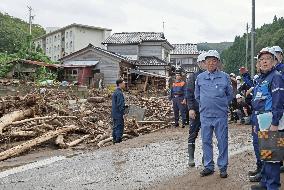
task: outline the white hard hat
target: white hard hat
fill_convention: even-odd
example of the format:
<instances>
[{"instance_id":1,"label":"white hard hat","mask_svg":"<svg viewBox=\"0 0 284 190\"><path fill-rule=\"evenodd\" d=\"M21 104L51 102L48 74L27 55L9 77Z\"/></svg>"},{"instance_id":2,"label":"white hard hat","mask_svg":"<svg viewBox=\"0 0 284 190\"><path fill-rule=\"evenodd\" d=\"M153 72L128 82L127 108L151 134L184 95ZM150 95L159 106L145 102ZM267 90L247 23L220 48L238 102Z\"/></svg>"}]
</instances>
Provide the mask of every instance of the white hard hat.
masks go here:
<instances>
[{"instance_id":1,"label":"white hard hat","mask_svg":"<svg viewBox=\"0 0 284 190\"><path fill-rule=\"evenodd\" d=\"M258 53L257 58L258 60L262 54L268 53L272 55L277 59L275 50L273 50L275 49L270 47L266 47L264 48Z\"/></svg>"},{"instance_id":2,"label":"white hard hat","mask_svg":"<svg viewBox=\"0 0 284 190\"><path fill-rule=\"evenodd\" d=\"M197 62L200 62L205 61L206 52L203 53L202 52L199 56L198 54Z\"/></svg>"},{"instance_id":3,"label":"white hard hat","mask_svg":"<svg viewBox=\"0 0 284 190\"><path fill-rule=\"evenodd\" d=\"M281 52L283 55L283 50L280 48L282 47L276 46L271 47L273 48L275 52Z\"/></svg>"},{"instance_id":4,"label":"white hard hat","mask_svg":"<svg viewBox=\"0 0 284 190\"><path fill-rule=\"evenodd\" d=\"M218 52L215 50L209 50L206 54L205 59L208 57L214 57L220 60L220 56Z\"/></svg>"},{"instance_id":5,"label":"white hard hat","mask_svg":"<svg viewBox=\"0 0 284 190\"><path fill-rule=\"evenodd\" d=\"M236 78L237 80L241 80L241 76L237 76Z\"/></svg>"},{"instance_id":6,"label":"white hard hat","mask_svg":"<svg viewBox=\"0 0 284 190\"><path fill-rule=\"evenodd\" d=\"M230 73L231 78L232 77L233 77L237 76L233 73Z\"/></svg>"},{"instance_id":7,"label":"white hard hat","mask_svg":"<svg viewBox=\"0 0 284 190\"><path fill-rule=\"evenodd\" d=\"M240 94L237 94L236 97L236 99L242 98L244 97Z\"/></svg>"}]
</instances>

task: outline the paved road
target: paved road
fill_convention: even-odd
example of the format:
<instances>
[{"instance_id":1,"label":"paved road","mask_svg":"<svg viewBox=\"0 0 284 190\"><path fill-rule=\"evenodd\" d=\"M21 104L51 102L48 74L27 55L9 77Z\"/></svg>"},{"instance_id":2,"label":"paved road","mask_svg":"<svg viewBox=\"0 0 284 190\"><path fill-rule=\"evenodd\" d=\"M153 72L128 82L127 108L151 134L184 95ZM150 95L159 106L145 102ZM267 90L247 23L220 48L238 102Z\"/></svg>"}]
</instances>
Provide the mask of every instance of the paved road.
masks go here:
<instances>
[{"instance_id":1,"label":"paved road","mask_svg":"<svg viewBox=\"0 0 284 190\"><path fill-rule=\"evenodd\" d=\"M174 177L185 174L189 170L187 167L187 137L188 129L166 129L163 131L142 136L129 140L117 145L107 147L91 152L82 153L78 155L68 157L62 156L53 157L22 166L7 170L0 173L0 189L14 190L16 189L23 190L34 189L38 190L45 189L124 189L142 189L149 188L153 185L159 183L163 183ZM249 130L249 126L240 128L234 127L230 130L230 143L229 147L231 156L245 151L251 148ZM201 156L200 138L197 143L197 161L199 161ZM200 161L197 166L200 167Z\"/></svg>"}]
</instances>

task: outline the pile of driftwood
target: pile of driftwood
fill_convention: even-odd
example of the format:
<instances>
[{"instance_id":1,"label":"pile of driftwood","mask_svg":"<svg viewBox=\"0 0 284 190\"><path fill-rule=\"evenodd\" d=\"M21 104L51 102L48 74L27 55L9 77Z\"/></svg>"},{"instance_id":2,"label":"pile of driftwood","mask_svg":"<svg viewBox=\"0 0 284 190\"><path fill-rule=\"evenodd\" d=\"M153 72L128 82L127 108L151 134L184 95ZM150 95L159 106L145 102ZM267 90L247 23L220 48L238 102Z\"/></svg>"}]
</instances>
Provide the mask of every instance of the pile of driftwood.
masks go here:
<instances>
[{"instance_id":1,"label":"pile of driftwood","mask_svg":"<svg viewBox=\"0 0 284 190\"><path fill-rule=\"evenodd\" d=\"M112 143L111 131L112 133L111 106L111 92L103 91L90 90L87 99L81 99L63 90L53 89L38 89L31 93L24 96L14 95L16 96L5 96L0 98L0 161L28 152L29 150L43 146L52 146L58 148L64 148L73 147L81 143L99 147ZM170 104L167 98L158 98L154 97L148 98L139 97L127 94L127 103L134 104L146 109L146 114L145 121L137 121L133 118L127 117L125 123L124 138L132 138L139 135L156 131L169 126L168 119L170 115Z\"/></svg>"}]
</instances>

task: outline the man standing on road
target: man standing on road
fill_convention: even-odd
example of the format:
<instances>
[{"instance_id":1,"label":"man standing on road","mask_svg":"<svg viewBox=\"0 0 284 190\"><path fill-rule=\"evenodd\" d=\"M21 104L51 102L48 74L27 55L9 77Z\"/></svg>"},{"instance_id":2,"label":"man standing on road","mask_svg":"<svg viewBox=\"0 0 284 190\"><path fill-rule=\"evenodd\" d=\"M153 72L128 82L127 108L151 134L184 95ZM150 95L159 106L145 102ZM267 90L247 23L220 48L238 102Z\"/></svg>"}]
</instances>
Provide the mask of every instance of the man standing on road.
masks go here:
<instances>
[{"instance_id":1,"label":"man standing on road","mask_svg":"<svg viewBox=\"0 0 284 190\"><path fill-rule=\"evenodd\" d=\"M258 60L260 65L260 69L261 73L256 82L253 92L252 106L256 116L257 115L267 112L272 112L272 121L268 130L273 131L278 131L279 121L283 117L284 105L283 96L284 98L284 81L281 75L274 66L277 60L276 56L277 56L273 48L264 48L258 55ZM272 190L278 190L281 185L280 182L280 162L275 162L263 161L263 167L261 173L261 183L257 185L252 185L251 188L253 190L263 190L267 189ZM257 127L259 126L258 121L256 123Z\"/></svg>"},{"instance_id":2,"label":"man standing on road","mask_svg":"<svg viewBox=\"0 0 284 190\"><path fill-rule=\"evenodd\" d=\"M232 94L232 88L230 79L229 75L217 69L220 64L220 57L219 53L215 50L210 50L206 53L205 62L207 70L199 75L196 80L195 93L195 97L199 105L200 116L201 124L201 129L202 143L204 162L204 169L200 173L201 177L210 175L214 174L213 148L212 141L214 131L218 142L217 146L218 146L219 153L217 162L220 172L220 178L227 178L228 152L228 107L233 97Z\"/></svg>"},{"instance_id":3,"label":"man standing on road","mask_svg":"<svg viewBox=\"0 0 284 190\"><path fill-rule=\"evenodd\" d=\"M182 120L182 128L184 128L187 122L186 115L187 108L186 107L186 84L183 80L182 82L182 77L180 72L177 72L176 75L176 79L172 86L169 99L172 100L173 104L173 109L174 113L175 125L173 126L178 127L179 125L179 112L181 112Z\"/></svg>"},{"instance_id":4,"label":"man standing on road","mask_svg":"<svg viewBox=\"0 0 284 190\"><path fill-rule=\"evenodd\" d=\"M124 119L123 117L125 113L125 101L124 96L122 90L125 89L125 83L122 79L118 79L116 82L116 85L117 87L115 91L112 96L112 110L113 126L113 130L112 135L113 139L113 143L118 143L122 142L122 137L124 129Z\"/></svg>"},{"instance_id":5,"label":"man standing on road","mask_svg":"<svg viewBox=\"0 0 284 190\"><path fill-rule=\"evenodd\" d=\"M189 112L190 124L189 128L188 147L188 155L189 159L188 164L191 168L195 166L194 158L195 148L195 142L199 132L201 124L200 121L199 107L198 103L195 99L194 90L195 92L195 81L197 77L200 73L204 72L205 68L205 59L206 53L203 53L199 55L197 59L198 69L199 70L194 73L193 73L188 77L187 86L187 96L186 94L187 99L187 103Z\"/></svg>"}]
</instances>

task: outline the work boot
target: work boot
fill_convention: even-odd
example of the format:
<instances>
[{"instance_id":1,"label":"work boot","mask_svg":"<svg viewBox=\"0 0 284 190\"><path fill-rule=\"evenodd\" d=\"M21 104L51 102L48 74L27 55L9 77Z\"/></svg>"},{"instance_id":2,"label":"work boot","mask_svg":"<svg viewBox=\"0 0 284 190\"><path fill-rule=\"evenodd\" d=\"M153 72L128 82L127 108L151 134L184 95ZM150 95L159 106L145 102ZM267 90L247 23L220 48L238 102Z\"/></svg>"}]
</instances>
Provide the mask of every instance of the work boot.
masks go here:
<instances>
[{"instance_id":1,"label":"work boot","mask_svg":"<svg viewBox=\"0 0 284 190\"><path fill-rule=\"evenodd\" d=\"M262 186L261 184L255 184L257 185L252 185L251 188L251 190L267 190L267 188Z\"/></svg>"},{"instance_id":2,"label":"work boot","mask_svg":"<svg viewBox=\"0 0 284 190\"><path fill-rule=\"evenodd\" d=\"M228 176L227 171L220 171L220 177L223 178L227 178Z\"/></svg>"},{"instance_id":3,"label":"work boot","mask_svg":"<svg viewBox=\"0 0 284 190\"><path fill-rule=\"evenodd\" d=\"M188 156L189 158L188 163L189 167L194 167L195 166L194 157L195 148L195 144L188 144Z\"/></svg>"},{"instance_id":4,"label":"work boot","mask_svg":"<svg viewBox=\"0 0 284 190\"><path fill-rule=\"evenodd\" d=\"M248 172L249 177L250 176L254 176L259 173L261 172L262 166L260 166L258 165L256 169Z\"/></svg>"},{"instance_id":5,"label":"work boot","mask_svg":"<svg viewBox=\"0 0 284 190\"><path fill-rule=\"evenodd\" d=\"M284 166L281 166L280 169L280 173L284 173Z\"/></svg>"},{"instance_id":6,"label":"work boot","mask_svg":"<svg viewBox=\"0 0 284 190\"><path fill-rule=\"evenodd\" d=\"M252 182L260 182L262 177L261 178L261 173L258 173L254 176L249 176L249 181Z\"/></svg>"},{"instance_id":7,"label":"work boot","mask_svg":"<svg viewBox=\"0 0 284 190\"><path fill-rule=\"evenodd\" d=\"M200 176L202 177L211 175L215 172L214 171L207 168L206 168L200 172Z\"/></svg>"}]
</instances>

